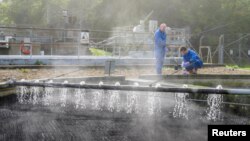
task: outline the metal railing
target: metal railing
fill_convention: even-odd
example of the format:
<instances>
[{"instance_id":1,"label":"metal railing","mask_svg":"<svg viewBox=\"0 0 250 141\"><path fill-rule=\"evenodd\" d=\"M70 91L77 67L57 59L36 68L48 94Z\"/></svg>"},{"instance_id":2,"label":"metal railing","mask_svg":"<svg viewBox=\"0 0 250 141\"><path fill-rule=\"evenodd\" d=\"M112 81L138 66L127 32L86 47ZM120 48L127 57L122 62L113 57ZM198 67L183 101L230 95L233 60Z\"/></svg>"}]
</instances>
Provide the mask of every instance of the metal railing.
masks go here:
<instances>
[{"instance_id":1,"label":"metal railing","mask_svg":"<svg viewBox=\"0 0 250 141\"><path fill-rule=\"evenodd\" d=\"M12 36L14 39L10 41L10 47L4 50L0 47L0 55L24 55L20 50L20 44L25 38L29 38L31 42L30 51L30 56L35 55L74 55L72 56L90 55L89 48L97 48L109 52L114 56L128 56L130 51L142 52L148 51L153 52L154 48L154 34L149 32L140 32L136 33L131 30L112 30L108 31L102 30L89 30L75 29L53 28L24 27L20 27L10 26L8 27L4 26L0 26L0 31L4 31L5 36ZM89 44L80 44L80 33L83 31L89 32ZM182 46L182 44L186 42L178 42L179 37L172 35L174 38L173 42L172 40L167 42L169 47L176 46ZM171 53L167 55L177 57L179 53L172 53L178 51L174 47ZM153 54L149 57L153 57Z\"/></svg>"}]
</instances>

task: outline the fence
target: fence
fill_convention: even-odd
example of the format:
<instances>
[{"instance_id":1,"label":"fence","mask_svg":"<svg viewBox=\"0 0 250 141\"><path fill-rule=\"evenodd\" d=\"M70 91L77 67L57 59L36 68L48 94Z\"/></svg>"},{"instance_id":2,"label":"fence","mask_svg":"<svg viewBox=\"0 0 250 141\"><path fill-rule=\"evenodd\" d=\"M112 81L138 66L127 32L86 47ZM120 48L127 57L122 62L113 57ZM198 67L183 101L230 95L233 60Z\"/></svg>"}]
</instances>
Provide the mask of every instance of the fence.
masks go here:
<instances>
[{"instance_id":1,"label":"fence","mask_svg":"<svg viewBox=\"0 0 250 141\"><path fill-rule=\"evenodd\" d=\"M80 55L90 55L89 48L98 48L112 53L113 56L120 55L118 56L127 55L131 51L153 51L153 45L152 38L153 40L153 35L149 33L134 33L131 31L121 31L117 32L111 31L84 31L85 32L89 32L89 44L81 44L81 39L80 35L83 31L78 29L52 29L30 28L14 28L0 28L0 31L3 31L3 38L8 37L12 37L10 41L8 41L8 46L4 46L4 43L1 44L0 53L2 55L24 55L21 49L20 50L22 41L26 38L30 39L30 44L33 45L29 48L30 52L29 55L41 55L41 53L45 55L73 55L71 56ZM112 35L116 34L116 36Z\"/></svg>"},{"instance_id":2,"label":"fence","mask_svg":"<svg viewBox=\"0 0 250 141\"><path fill-rule=\"evenodd\" d=\"M115 30L107 31L97 30L85 31L78 29L66 29L30 28L6 27L0 27L0 31L4 32L4 37L11 37L11 40L9 42L9 46L4 48L0 48L0 55L22 55L26 54L22 50L23 44L22 46L22 42L26 38L30 39L30 42L26 43L32 45L27 49L30 50L29 55L68 55L72 56L91 55L89 48L96 48L108 52L113 56L125 56L148 57L154 57L154 33L148 32L134 32L131 30ZM186 46L186 41L187 35L184 29L173 29L169 32L168 41L168 46L171 48L171 52L167 55L172 56L178 56L178 47L182 46ZM89 43L85 44L81 43L81 32L87 32L89 36Z\"/></svg>"},{"instance_id":3,"label":"fence","mask_svg":"<svg viewBox=\"0 0 250 141\"><path fill-rule=\"evenodd\" d=\"M216 34L218 35L212 34L208 34L200 37L199 43L195 43L200 45L198 45L199 49L203 47L209 47L211 52L210 53L212 54L209 54L208 50L202 49L203 59L205 61L209 60L210 62L210 56L212 61L212 63L222 63L236 65L249 65L250 63L250 34L248 33L244 33L240 34L237 33L233 34Z\"/></svg>"}]
</instances>

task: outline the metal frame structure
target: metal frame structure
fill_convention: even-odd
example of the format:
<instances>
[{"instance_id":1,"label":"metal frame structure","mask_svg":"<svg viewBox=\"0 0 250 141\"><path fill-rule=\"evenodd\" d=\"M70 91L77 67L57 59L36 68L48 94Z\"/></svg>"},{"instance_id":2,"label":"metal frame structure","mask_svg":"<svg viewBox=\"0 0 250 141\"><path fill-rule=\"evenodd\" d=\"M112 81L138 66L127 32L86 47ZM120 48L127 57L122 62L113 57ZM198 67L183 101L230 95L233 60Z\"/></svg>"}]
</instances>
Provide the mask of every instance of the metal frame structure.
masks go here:
<instances>
[{"instance_id":1,"label":"metal frame structure","mask_svg":"<svg viewBox=\"0 0 250 141\"><path fill-rule=\"evenodd\" d=\"M203 57L202 50L207 49L206 63L211 63L212 65L212 58L211 47L210 46L206 46L202 45L203 43L204 36L201 36L200 38L199 49L199 53L200 57L204 60L206 58Z\"/></svg>"},{"instance_id":2,"label":"metal frame structure","mask_svg":"<svg viewBox=\"0 0 250 141\"><path fill-rule=\"evenodd\" d=\"M220 35L219 39L218 52L218 64L224 64L224 35Z\"/></svg>"}]
</instances>

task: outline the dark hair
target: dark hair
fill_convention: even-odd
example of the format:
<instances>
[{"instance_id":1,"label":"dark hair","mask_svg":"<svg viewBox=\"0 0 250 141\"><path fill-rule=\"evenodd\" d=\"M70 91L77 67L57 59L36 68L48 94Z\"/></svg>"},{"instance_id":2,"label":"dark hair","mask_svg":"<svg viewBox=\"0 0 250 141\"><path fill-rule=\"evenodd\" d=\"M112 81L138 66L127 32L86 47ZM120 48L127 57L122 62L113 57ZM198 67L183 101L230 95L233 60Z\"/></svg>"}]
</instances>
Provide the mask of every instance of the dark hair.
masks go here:
<instances>
[{"instance_id":1,"label":"dark hair","mask_svg":"<svg viewBox=\"0 0 250 141\"><path fill-rule=\"evenodd\" d=\"M187 48L186 47L182 47L181 46L180 51L187 51Z\"/></svg>"}]
</instances>

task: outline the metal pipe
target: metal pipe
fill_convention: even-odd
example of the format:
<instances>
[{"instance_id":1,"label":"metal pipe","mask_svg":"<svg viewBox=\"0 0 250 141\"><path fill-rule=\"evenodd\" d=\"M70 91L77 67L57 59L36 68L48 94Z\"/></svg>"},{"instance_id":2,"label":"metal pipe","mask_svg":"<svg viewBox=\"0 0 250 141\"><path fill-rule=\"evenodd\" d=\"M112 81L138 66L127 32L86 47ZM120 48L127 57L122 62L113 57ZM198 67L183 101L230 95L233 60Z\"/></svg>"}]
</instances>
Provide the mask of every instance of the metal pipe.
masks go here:
<instances>
[{"instance_id":1,"label":"metal pipe","mask_svg":"<svg viewBox=\"0 0 250 141\"><path fill-rule=\"evenodd\" d=\"M222 102L222 104L232 105L241 106L250 106L250 104L242 103L226 102ZM187 99L194 102L202 102L207 103L207 100L191 99Z\"/></svg>"},{"instance_id":2,"label":"metal pipe","mask_svg":"<svg viewBox=\"0 0 250 141\"><path fill-rule=\"evenodd\" d=\"M88 89L94 89L113 90L132 91L152 92L164 92L181 93L200 94L224 94L243 95L250 95L250 89L225 89L205 88L175 88L157 87L139 86L123 85L119 86L109 85L99 85L87 84L83 85L72 83L65 84L61 83L42 83L24 82L13 81L8 83L11 86L25 86L44 87L48 87L65 88L69 88Z\"/></svg>"}]
</instances>

